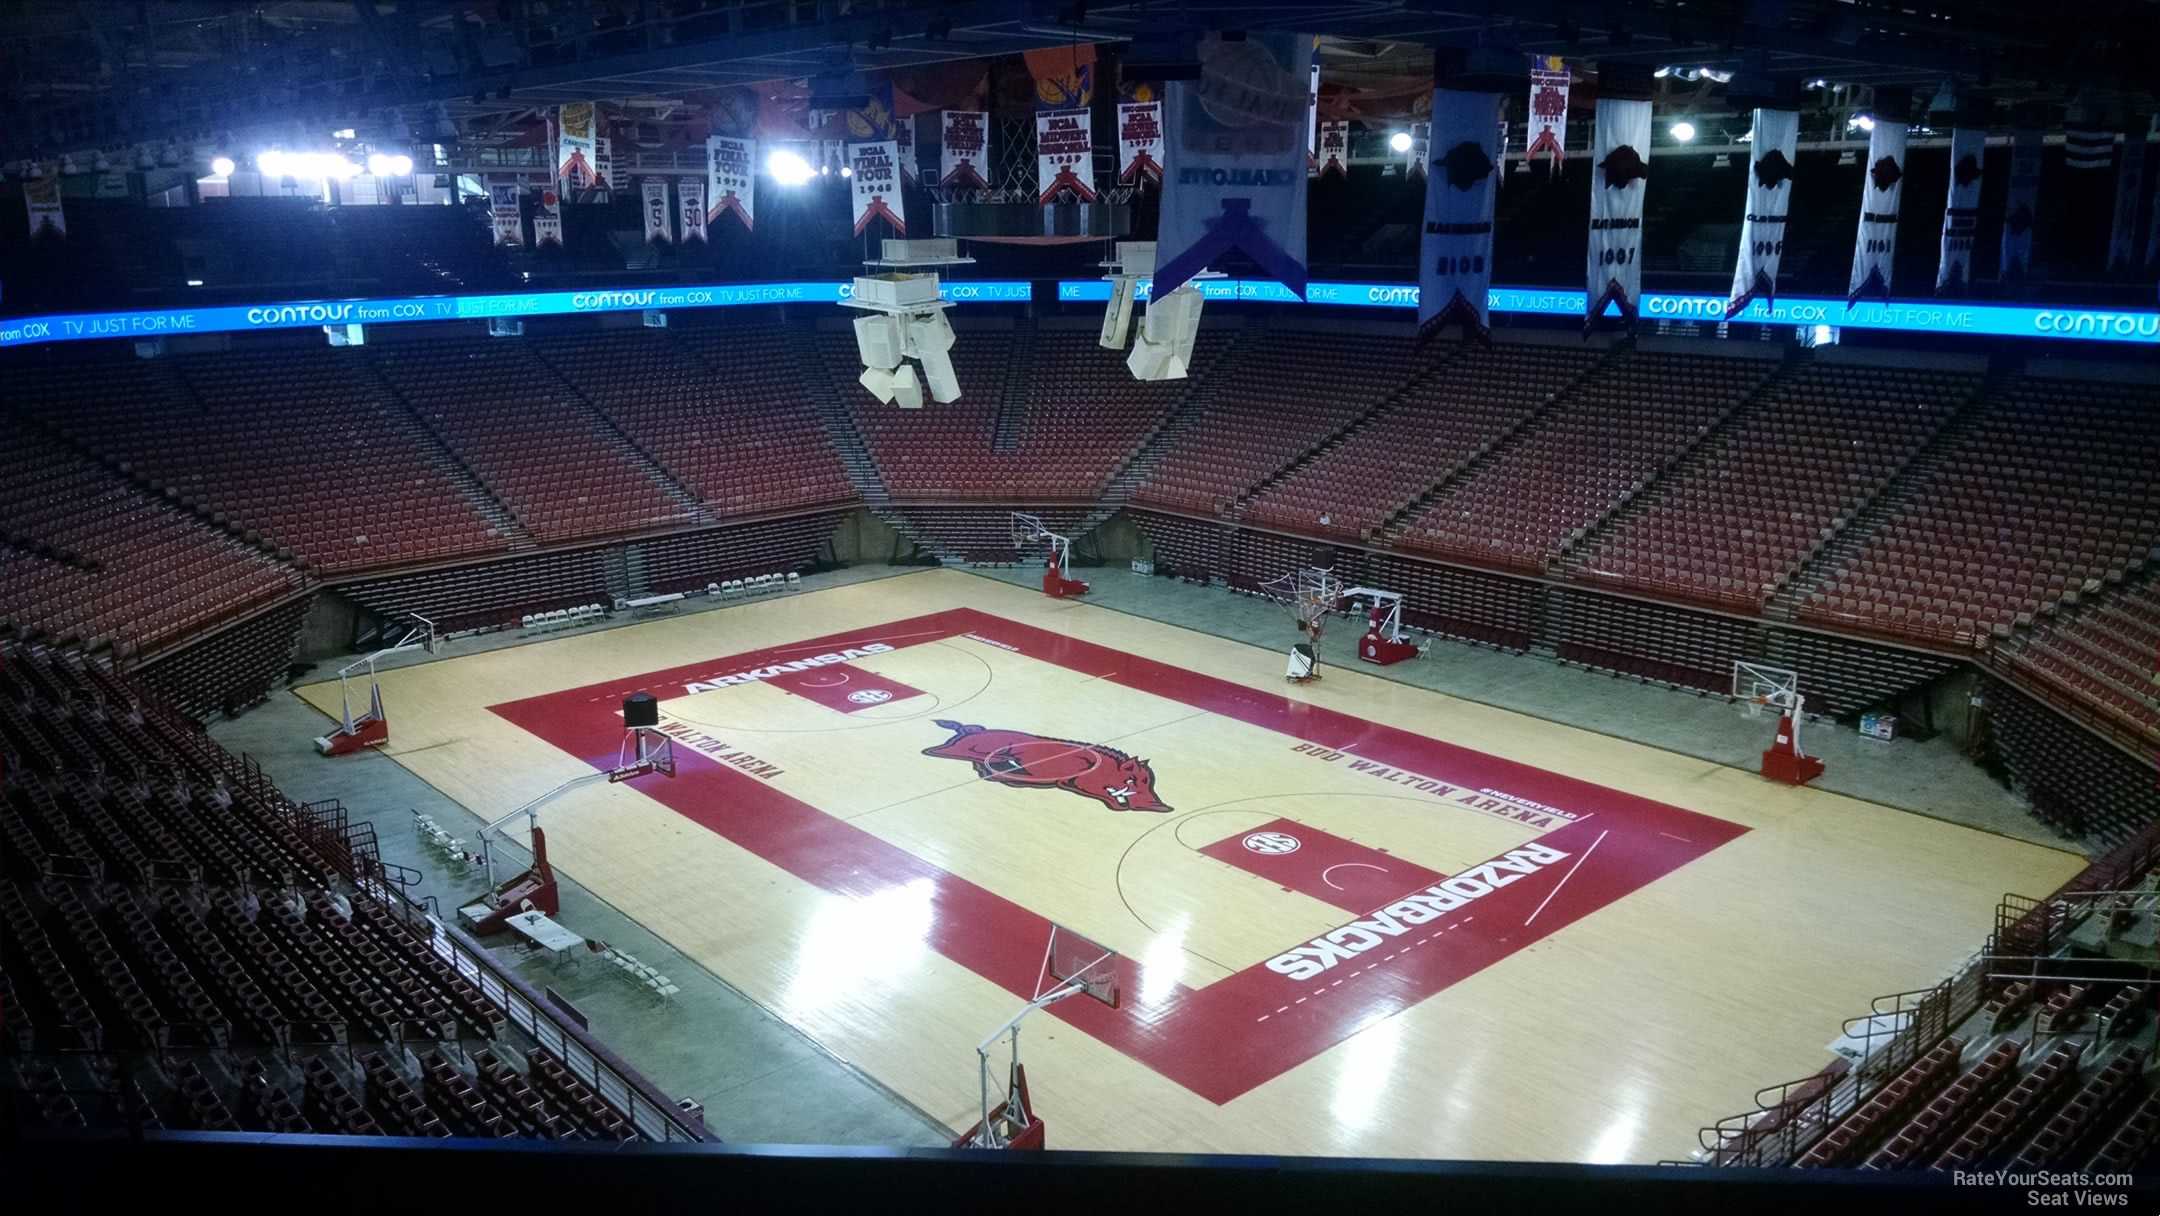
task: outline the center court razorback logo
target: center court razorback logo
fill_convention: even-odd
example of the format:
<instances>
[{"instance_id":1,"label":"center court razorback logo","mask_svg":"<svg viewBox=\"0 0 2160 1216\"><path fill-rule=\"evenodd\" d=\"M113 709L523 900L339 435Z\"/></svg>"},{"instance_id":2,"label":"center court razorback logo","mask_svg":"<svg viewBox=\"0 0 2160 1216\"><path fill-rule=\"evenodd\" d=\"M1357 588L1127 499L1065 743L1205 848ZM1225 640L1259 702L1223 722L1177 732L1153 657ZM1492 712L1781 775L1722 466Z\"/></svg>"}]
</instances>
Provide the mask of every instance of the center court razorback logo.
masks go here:
<instances>
[{"instance_id":1,"label":"center court razorback logo","mask_svg":"<svg viewBox=\"0 0 2160 1216\"><path fill-rule=\"evenodd\" d=\"M971 761L980 777L1011 786L1067 789L1092 799L1113 810L1167 812L1173 810L1154 795L1154 775L1149 762L1103 745L1066 740L1009 730L990 729L949 720L935 720L935 725L954 732L953 737L939 746L924 749L923 755Z\"/></svg>"}]
</instances>

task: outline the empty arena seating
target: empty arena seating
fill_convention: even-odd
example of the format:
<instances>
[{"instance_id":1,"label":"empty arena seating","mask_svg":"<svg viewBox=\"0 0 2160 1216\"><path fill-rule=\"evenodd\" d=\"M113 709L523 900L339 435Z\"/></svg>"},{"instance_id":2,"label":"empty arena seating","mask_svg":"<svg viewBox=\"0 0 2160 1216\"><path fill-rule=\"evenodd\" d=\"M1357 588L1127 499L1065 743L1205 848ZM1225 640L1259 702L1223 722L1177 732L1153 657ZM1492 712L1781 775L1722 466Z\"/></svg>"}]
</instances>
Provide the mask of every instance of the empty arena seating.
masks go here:
<instances>
[{"instance_id":1,"label":"empty arena seating","mask_svg":"<svg viewBox=\"0 0 2160 1216\"><path fill-rule=\"evenodd\" d=\"M1154 565L1158 573L1204 582L1221 574L1224 568L1223 549L1228 530L1223 524L1180 516L1137 510L1131 513L1133 521L1154 548Z\"/></svg>"},{"instance_id":2,"label":"empty arena seating","mask_svg":"<svg viewBox=\"0 0 2160 1216\"><path fill-rule=\"evenodd\" d=\"M825 434L792 359L775 359L772 352L786 349L786 336L777 326L672 330L632 330L534 343L539 354L638 445L718 515L742 515L846 501L854 495L843 466Z\"/></svg>"},{"instance_id":3,"label":"empty arena seating","mask_svg":"<svg viewBox=\"0 0 2160 1216\"><path fill-rule=\"evenodd\" d=\"M125 654L150 653L217 622L239 616L298 590L302 578L287 565L134 489L107 470L25 424L0 417L0 451L6 452L6 473L0 477L0 620L18 630L89 648L110 646Z\"/></svg>"},{"instance_id":4,"label":"empty arena seating","mask_svg":"<svg viewBox=\"0 0 2160 1216\"><path fill-rule=\"evenodd\" d=\"M1762 361L1636 353L1615 361L1490 455L1463 481L1435 496L1405 528L1400 542L1407 549L1512 570L1541 571L1561 548L1684 453L1769 374L1773 366Z\"/></svg>"},{"instance_id":5,"label":"empty arena seating","mask_svg":"<svg viewBox=\"0 0 2160 1216\"><path fill-rule=\"evenodd\" d=\"M1952 446L1945 459L1908 502L1800 606L1801 619L1946 643L1962 643L2051 611L2068 596L2099 589L2099 580L2143 568L2160 536L2160 389L2123 384L2031 380L2012 384Z\"/></svg>"},{"instance_id":6,"label":"empty arena seating","mask_svg":"<svg viewBox=\"0 0 2160 1216\"><path fill-rule=\"evenodd\" d=\"M1656 484L1595 546L1569 563L1573 576L1755 613L1793 572L1887 482L1979 386L1979 377L1816 363L1774 386L1729 427L1691 452L1682 466Z\"/></svg>"},{"instance_id":7,"label":"empty arena seating","mask_svg":"<svg viewBox=\"0 0 2160 1216\"><path fill-rule=\"evenodd\" d=\"M687 522L693 514L656 479L656 471L518 340L487 339L471 341L413 342L370 349L387 379L537 540L558 541L644 531Z\"/></svg>"},{"instance_id":8,"label":"empty arena seating","mask_svg":"<svg viewBox=\"0 0 2160 1216\"><path fill-rule=\"evenodd\" d=\"M2133 736L2160 743L2160 710L2152 675L2160 659L2160 578L2148 573L2142 580L2082 602L2079 607L2035 628L2015 644L1999 649L1998 656L2007 667L2093 705L2097 710L2120 721Z\"/></svg>"},{"instance_id":9,"label":"empty arena seating","mask_svg":"<svg viewBox=\"0 0 2160 1216\"><path fill-rule=\"evenodd\" d=\"M1510 433L1595 363L1595 352L1560 347L1498 345L1464 349L1415 381L1371 421L1255 497L1245 508L1244 518L1259 525L1285 528L1317 536L1364 542L1392 516Z\"/></svg>"},{"instance_id":10,"label":"empty arena seating","mask_svg":"<svg viewBox=\"0 0 2160 1216\"><path fill-rule=\"evenodd\" d=\"M1095 331L1040 329L1034 333L1029 377L1022 398L1006 407L1025 410L1012 456L1044 500L1098 496L1111 475L1134 457L1184 395L1205 379L1230 342L1227 333L1205 329L1198 337L1187 379L1168 381L1138 381L1132 377L1119 353L1100 348Z\"/></svg>"},{"instance_id":11,"label":"empty arena seating","mask_svg":"<svg viewBox=\"0 0 2160 1216\"><path fill-rule=\"evenodd\" d=\"M1982 692L1987 714L1987 742L2014 789L2024 798L2033 813L2074 838L2112 843L2160 820L2160 788L2156 788L2150 751L2131 752L2110 745L2002 681L1984 681Z\"/></svg>"},{"instance_id":12,"label":"empty arena seating","mask_svg":"<svg viewBox=\"0 0 2160 1216\"><path fill-rule=\"evenodd\" d=\"M347 880L383 871L371 861L372 838L341 829L326 809L293 804L158 700L107 667L38 646L0 646L0 989L9 1028L6 1125L119 1131L161 1127L236 1132L636 1139L632 1124L555 1056L510 1027L498 1006L431 944L432 927L393 911Z\"/></svg>"},{"instance_id":13,"label":"empty arena seating","mask_svg":"<svg viewBox=\"0 0 2160 1216\"><path fill-rule=\"evenodd\" d=\"M1136 503L1205 515L1220 514L1241 495L1380 405L1409 381L1421 364L1410 342L1360 335L1269 331L1249 339L1250 350L1214 384L1212 404L1132 495Z\"/></svg>"},{"instance_id":14,"label":"empty arena seating","mask_svg":"<svg viewBox=\"0 0 2160 1216\"><path fill-rule=\"evenodd\" d=\"M927 399L920 410L880 402L856 382L863 368L852 331L821 331L817 345L843 402L847 405L894 499L1015 500L1058 497L1047 485L1037 490L1033 469L1013 453L996 453L993 440L1013 349L1011 331L970 329L960 332L950 354L962 396L946 404Z\"/></svg>"}]
</instances>

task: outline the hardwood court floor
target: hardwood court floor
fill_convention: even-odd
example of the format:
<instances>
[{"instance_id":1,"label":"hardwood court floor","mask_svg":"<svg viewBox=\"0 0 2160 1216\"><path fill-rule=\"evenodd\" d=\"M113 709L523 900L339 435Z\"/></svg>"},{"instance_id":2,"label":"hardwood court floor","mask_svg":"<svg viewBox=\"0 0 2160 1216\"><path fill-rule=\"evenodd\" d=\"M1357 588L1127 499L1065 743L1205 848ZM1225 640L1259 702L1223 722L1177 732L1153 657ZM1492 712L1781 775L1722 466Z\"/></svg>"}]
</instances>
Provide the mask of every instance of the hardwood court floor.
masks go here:
<instances>
[{"instance_id":1,"label":"hardwood court floor","mask_svg":"<svg viewBox=\"0 0 2160 1216\"><path fill-rule=\"evenodd\" d=\"M2045 894L2082 865L2074 855L2001 838L1332 667L1319 685L1285 685L1282 655L952 572L933 571L398 669L382 676L398 762L486 819L615 759L623 694L651 690L681 756L679 777L579 791L542 813L554 864L687 954L957 1131L978 1117L974 1046L1029 996L1052 920L1123 953L1124 1009L1073 999L1031 1018L1021 1039L1036 1103L1056 1148L1646 1162L1687 1153L1699 1125L1744 1107L1758 1086L1815 1071L1841 1024L1876 995L1927 986L1977 948L2004 891ZM335 709L335 684L300 690L318 708Z\"/></svg>"}]
</instances>

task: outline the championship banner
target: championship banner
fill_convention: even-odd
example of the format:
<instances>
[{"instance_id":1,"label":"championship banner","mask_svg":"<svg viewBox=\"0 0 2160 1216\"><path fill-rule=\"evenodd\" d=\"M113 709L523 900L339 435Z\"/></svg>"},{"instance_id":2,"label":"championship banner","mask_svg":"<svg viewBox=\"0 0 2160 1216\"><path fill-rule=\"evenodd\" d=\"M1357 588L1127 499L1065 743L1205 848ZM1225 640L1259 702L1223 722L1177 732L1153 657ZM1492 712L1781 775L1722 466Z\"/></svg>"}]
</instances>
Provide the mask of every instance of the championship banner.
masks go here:
<instances>
[{"instance_id":1,"label":"championship banner","mask_svg":"<svg viewBox=\"0 0 2160 1216\"><path fill-rule=\"evenodd\" d=\"M2009 286L2023 286L2031 276L2031 251L2037 215L2037 202L2043 164L2044 132L2038 128L2022 127L2013 132L2008 191L2002 236L1999 282Z\"/></svg>"},{"instance_id":2,"label":"championship banner","mask_svg":"<svg viewBox=\"0 0 2160 1216\"><path fill-rule=\"evenodd\" d=\"M1200 79L1169 84L1165 106L1166 172L1158 235L1158 263L1150 298L1163 299L1230 249L1239 249L1302 300L1306 281L1307 159L1305 132L1310 106L1308 66L1314 53L1311 35L1255 31L1235 43L1211 35L1199 45Z\"/></svg>"},{"instance_id":3,"label":"championship banner","mask_svg":"<svg viewBox=\"0 0 2160 1216\"><path fill-rule=\"evenodd\" d=\"M1986 130L1960 127L1953 129L1950 157L1951 174L1941 239L1941 258L1935 290L1937 294L1964 292L1970 285L1973 251L1976 244L1986 138Z\"/></svg>"},{"instance_id":4,"label":"championship banner","mask_svg":"<svg viewBox=\"0 0 2160 1216\"><path fill-rule=\"evenodd\" d=\"M534 244L535 248L551 244L559 248L563 247L560 199L555 188L551 185L540 188L533 218Z\"/></svg>"},{"instance_id":5,"label":"championship banner","mask_svg":"<svg viewBox=\"0 0 2160 1216\"><path fill-rule=\"evenodd\" d=\"M1407 153L1406 175L1422 179L1426 176L1426 167L1431 155L1432 136L1434 125L1431 121L1419 121L1410 124L1411 146ZM1496 154L1492 159L1497 165L1499 158ZM1501 139L1504 144L1504 132Z\"/></svg>"},{"instance_id":6,"label":"championship banner","mask_svg":"<svg viewBox=\"0 0 2160 1216\"><path fill-rule=\"evenodd\" d=\"M1745 207L1736 268L1725 315L1728 321L1759 298L1774 303L1791 197L1791 182L1797 150L1798 116L1794 111L1756 108L1753 115L1752 161L1746 187Z\"/></svg>"},{"instance_id":7,"label":"championship banner","mask_svg":"<svg viewBox=\"0 0 2160 1216\"><path fill-rule=\"evenodd\" d=\"M2121 273L2138 269L2140 265L2137 248L2139 203L2142 191L2147 148L2144 130L2140 128L2127 132L2117 157L2117 179L2114 210L2106 266L2108 273Z\"/></svg>"},{"instance_id":8,"label":"championship banner","mask_svg":"<svg viewBox=\"0 0 2160 1216\"><path fill-rule=\"evenodd\" d=\"M519 247L523 245L520 203L521 186L512 178L490 175L487 179L494 243L497 247Z\"/></svg>"},{"instance_id":9,"label":"championship banner","mask_svg":"<svg viewBox=\"0 0 2160 1216\"><path fill-rule=\"evenodd\" d=\"M1593 325L1611 303L1618 303L1623 323L1631 328L1636 320L1641 281L1642 223L1651 132L1651 102L1602 96L1596 103L1592 156L1594 161L1587 267L1588 289L1585 328Z\"/></svg>"},{"instance_id":10,"label":"championship banner","mask_svg":"<svg viewBox=\"0 0 2160 1216\"><path fill-rule=\"evenodd\" d=\"M1347 141L1349 124L1347 120L1320 121L1318 129L1318 149L1317 153L1318 173L1322 178L1329 174L1346 175Z\"/></svg>"},{"instance_id":11,"label":"championship banner","mask_svg":"<svg viewBox=\"0 0 2160 1216\"><path fill-rule=\"evenodd\" d=\"M1890 298L1907 140L1907 123L1889 121L1877 116L1869 141L1861 211L1848 296L1848 309L1866 295L1887 302Z\"/></svg>"},{"instance_id":12,"label":"championship banner","mask_svg":"<svg viewBox=\"0 0 2160 1216\"><path fill-rule=\"evenodd\" d=\"M1420 248L1419 310L1421 342L1450 325L1459 325L1465 333L1488 337L1495 203L1499 175L1501 95L1495 93L1469 92L1442 88L1434 91L1430 131L1438 136L1429 171L1425 173L1425 206Z\"/></svg>"},{"instance_id":13,"label":"championship banner","mask_svg":"<svg viewBox=\"0 0 2160 1216\"><path fill-rule=\"evenodd\" d=\"M66 237L66 226L58 176L48 176L26 181L24 187L30 234L33 238L45 236Z\"/></svg>"},{"instance_id":14,"label":"championship banner","mask_svg":"<svg viewBox=\"0 0 2160 1216\"><path fill-rule=\"evenodd\" d=\"M579 201L588 202L612 201L614 192L627 189L628 176L616 163L612 154L611 141L604 136L596 141L597 149L594 159L596 179L594 186L579 197Z\"/></svg>"},{"instance_id":15,"label":"championship banner","mask_svg":"<svg viewBox=\"0 0 2160 1216\"><path fill-rule=\"evenodd\" d=\"M650 243L672 243L674 239L672 227L672 216L668 201L668 182L665 178L647 177L641 182L645 239Z\"/></svg>"},{"instance_id":16,"label":"championship banner","mask_svg":"<svg viewBox=\"0 0 2160 1216\"><path fill-rule=\"evenodd\" d=\"M560 107L558 123L557 178L571 186L588 188L599 183L597 139L597 106L591 102L565 104Z\"/></svg>"},{"instance_id":17,"label":"championship banner","mask_svg":"<svg viewBox=\"0 0 2160 1216\"><path fill-rule=\"evenodd\" d=\"M1118 108L1120 184L1132 185L1151 180L1159 186L1163 177L1162 160L1163 153L1162 106L1159 101L1121 103Z\"/></svg>"},{"instance_id":18,"label":"championship banner","mask_svg":"<svg viewBox=\"0 0 2160 1216\"><path fill-rule=\"evenodd\" d=\"M921 116L917 114L905 119L894 119L894 136L898 151L898 162L904 185L915 185L917 177L916 125Z\"/></svg>"},{"instance_id":19,"label":"championship banner","mask_svg":"<svg viewBox=\"0 0 2160 1216\"><path fill-rule=\"evenodd\" d=\"M944 187L984 190L989 188L984 172L987 165L987 113L980 111L945 110L942 116L942 143L938 184Z\"/></svg>"},{"instance_id":20,"label":"championship banner","mask_svg":"<svg viewBox=\"0 0 2160 1216\"><path fill-rule=\"evenodd\" d=\"M723 213L734 212L746 230L754 230L755 142L749 139L714 136L707 140L709 162L708 223L716 222Z\"/></svg>"},{"instance_id":21,"label":"championship banner","mask_svg":"<svg viewBox=\"0 0 2160 1216\"><path fill-rule=\"evenodd\" d=\"M861 235L873 218L882 217L891 225L896 236L906 236L904 200L898 173L898 151L895 141L849 144L847 151L854 211L854 234Z\"/></svg>"},{"instance_id":22,"label":"championship banner","mask_svg":"<svg viewBox=\"0 0 2160 1216\"><path fill-rule=\"evenodd\" d=\"M705 202L706 178L686 177L678 180L676 184L681 242L686 245L693 240L701 244L708 243L706 230L707 212Z\"/></svg>"},{"instance_id":23,"label":"championship banner","mask_svg":"<svg viewBox=\"0 0 2160 1216\"><path fill-rule=\"evenodd\" d=\"M1563 162L1564 155L1571 73L1560 57L1532 55L1531 61L1525 160L1534 160L1540 152L1549 152L1556 168Z\"/></svg>"},{"instance_id":24,"label":"championship banner","mask_svg":"<svg viewBox=\"0 0 2160 1216\"><path fill-rule=\"evenodd\" d=\"M1091 203L1095 200L1091 135L1091 113L1084 109L1039 111L1036 116L1039 204L1047 205L1059 196L1068 193L1078 202Z\"/></svg>"}]
</instances>

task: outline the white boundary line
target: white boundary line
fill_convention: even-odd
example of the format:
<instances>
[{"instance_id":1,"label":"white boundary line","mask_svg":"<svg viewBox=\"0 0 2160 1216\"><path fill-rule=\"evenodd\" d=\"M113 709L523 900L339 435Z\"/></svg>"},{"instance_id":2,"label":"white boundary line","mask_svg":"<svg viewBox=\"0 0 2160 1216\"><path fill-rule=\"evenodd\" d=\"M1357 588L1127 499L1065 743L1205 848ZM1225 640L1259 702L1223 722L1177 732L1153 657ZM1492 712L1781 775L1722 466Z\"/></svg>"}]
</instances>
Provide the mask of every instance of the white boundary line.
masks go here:
<instances>
[{"instance_id":1,"label":"white boundary line","mask_svg":"<svg viewBox=\"0 0 2160 1216\"><path fill-rule=\"evenodd\" d=\"M1600 836L1583 853L1576 862L1524 923L1526 927L1540 914L1552 899L1609 834L1608 830L1601 832Z\"/></svg>"}]
</instances>

